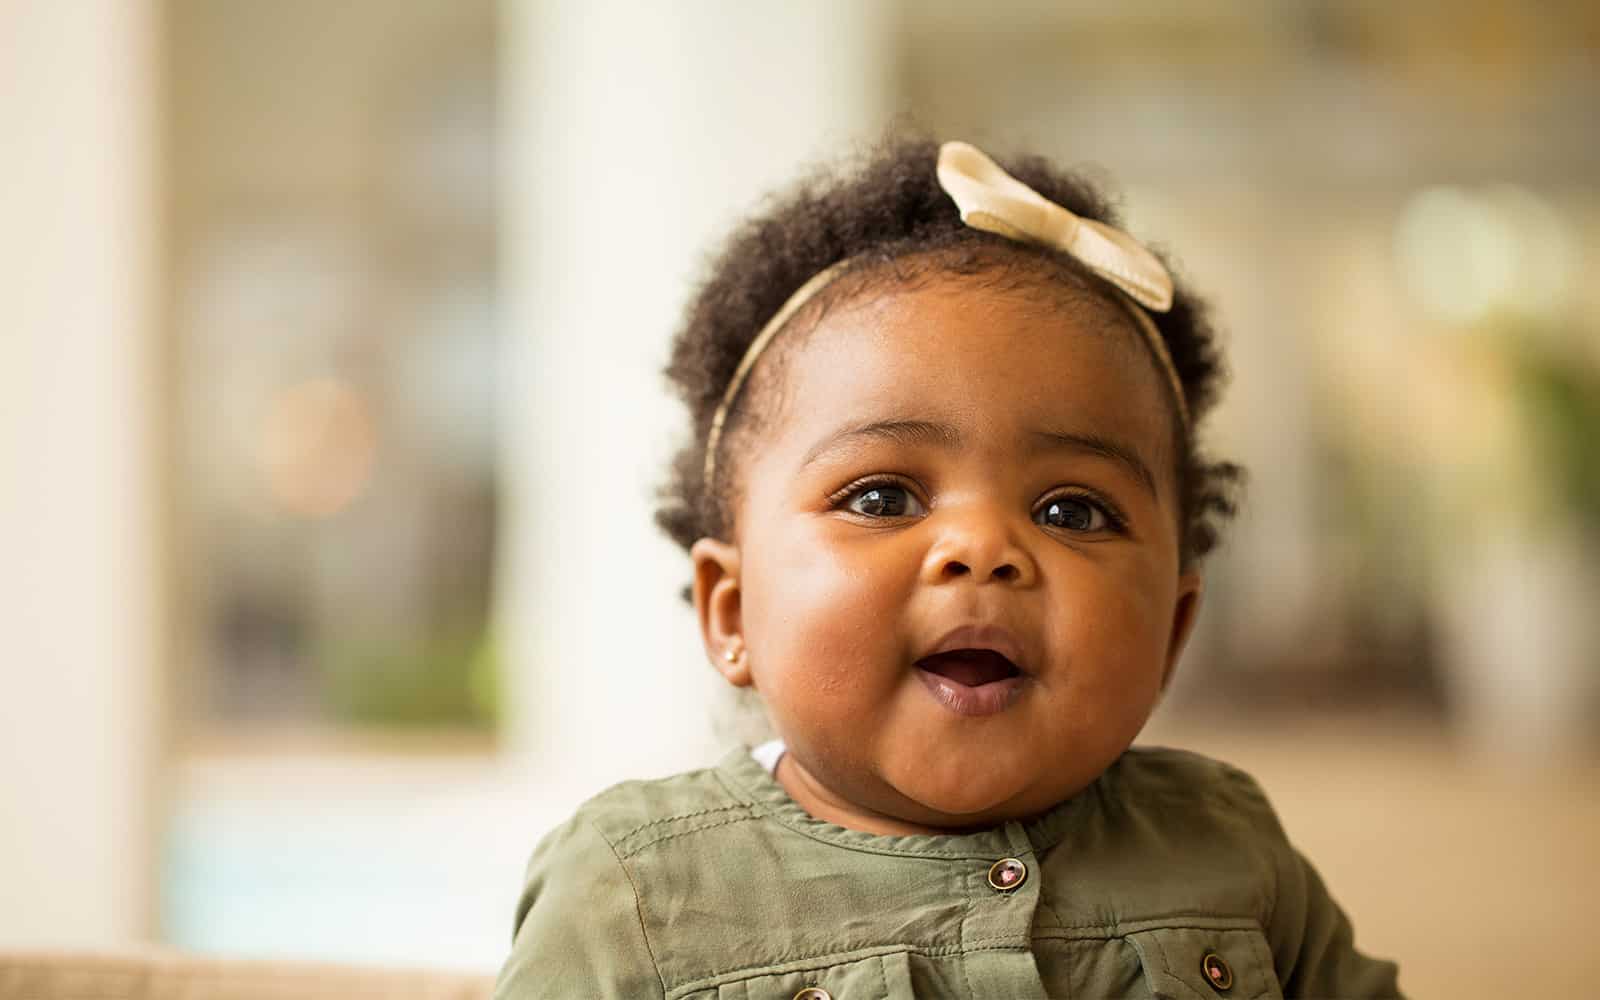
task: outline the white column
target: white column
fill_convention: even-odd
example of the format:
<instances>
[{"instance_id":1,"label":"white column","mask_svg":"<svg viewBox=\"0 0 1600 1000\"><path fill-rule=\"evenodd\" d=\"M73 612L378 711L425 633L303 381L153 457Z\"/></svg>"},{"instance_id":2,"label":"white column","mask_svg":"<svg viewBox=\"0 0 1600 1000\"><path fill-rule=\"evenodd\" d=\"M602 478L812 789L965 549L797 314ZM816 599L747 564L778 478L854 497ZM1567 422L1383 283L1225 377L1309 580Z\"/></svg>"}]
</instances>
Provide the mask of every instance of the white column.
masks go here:
<instances>
[{"instance_id":1,"label":"white column","mask_svg":"<svg viewBox=\"0 0 1600 1000\"><path fill-rule=\"evenodd\" d=\"M703 657L691 614L676 595L690 574L688 560L652 523L652 494L688 422L659 375L685 300L716 240L767 191L796 177L805 164L877 134L887 97L884 5L845 0L780 5L711 0L656 4L601 0L582 3L508 3L505 9L503 266L508 347L503 432L507 498L498 614L508 660L512 739L522 758L573 789L707 763L715 749L709 717L714 675Z\"/></svg>"},{"instance_id":2,"label":"white column","mask_svg":"<svg viewBox=\"0 0 1600 1000\"><path fill-rule=\"evenodd\" d=\"M156 740L158 593L153 305L157 275L154 182L157 6L148 0L2 0L0 9L0 356L0 946L111 945L150 935L154 924L153 774Z\"/></svg>"}]
</instances>

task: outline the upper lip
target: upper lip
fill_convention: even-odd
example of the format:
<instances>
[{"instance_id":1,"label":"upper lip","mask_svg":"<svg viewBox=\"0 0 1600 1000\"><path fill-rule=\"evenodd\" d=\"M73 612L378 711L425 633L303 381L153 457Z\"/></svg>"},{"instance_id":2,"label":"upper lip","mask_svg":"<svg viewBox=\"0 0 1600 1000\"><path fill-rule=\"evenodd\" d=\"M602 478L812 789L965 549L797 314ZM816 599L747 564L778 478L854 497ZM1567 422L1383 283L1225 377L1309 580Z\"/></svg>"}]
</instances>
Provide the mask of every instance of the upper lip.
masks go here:
<instances>
[{"instance_id":1,"label":"upper lip","mask_svg":"<svg viewBox=\"0 0 1600 1000\"><path fill-rule=\"evenodd\" d=\"M919 655L918 660L939 654L962 650L989 650L1003 656L1021 672L1028 673L1029 667L1022 643L1012 632L998 625L966 624L955 628L947 632L935 643Z\"/></svg>"}]
</instances>

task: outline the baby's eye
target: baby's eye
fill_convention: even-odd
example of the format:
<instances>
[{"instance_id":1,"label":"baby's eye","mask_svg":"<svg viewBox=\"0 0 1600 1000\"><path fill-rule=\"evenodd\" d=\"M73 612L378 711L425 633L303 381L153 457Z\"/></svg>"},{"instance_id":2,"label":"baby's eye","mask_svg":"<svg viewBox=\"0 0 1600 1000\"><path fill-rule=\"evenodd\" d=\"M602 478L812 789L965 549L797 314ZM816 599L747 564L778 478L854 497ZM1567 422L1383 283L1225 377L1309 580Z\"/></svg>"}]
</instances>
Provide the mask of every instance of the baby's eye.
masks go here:
<instances>
[{"instance_id":1,"label":"baby's eye","mask_svg":"<svg viewBox=\"0 0 1600 1000\"><path fill-rule=\"evenodd\" d=\"M1120 525L1118 519L1104 506L1089 498L1076 496L1058 496L1047 501L1035 512L1035 520L1040 524L1076 532L1094 532L1117 529Z\"/></svg>"},{"instance_id":2,"label":"baby's eye","mask_svg":"<svg viewBox=\"0 0 1600 1000\"><path fill-rule=\"evenodd\" d=\"M905 487L890 483L867 484L850 494L845 507L856 513L871 517L895 517L920 515L926 513L920 501Z\"/></svg>"}]
</instances>

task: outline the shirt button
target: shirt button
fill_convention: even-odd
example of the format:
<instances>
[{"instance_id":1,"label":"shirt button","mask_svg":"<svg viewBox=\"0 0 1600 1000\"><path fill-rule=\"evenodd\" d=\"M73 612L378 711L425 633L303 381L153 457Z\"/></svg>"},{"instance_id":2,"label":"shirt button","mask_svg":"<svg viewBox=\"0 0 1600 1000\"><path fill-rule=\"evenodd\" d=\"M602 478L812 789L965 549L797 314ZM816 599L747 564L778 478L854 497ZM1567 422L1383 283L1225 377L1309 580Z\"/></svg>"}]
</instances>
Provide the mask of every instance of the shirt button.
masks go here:
<instances>
[{"instance_id":1,"label":"shirt button","mask_svg":"<svg viewBox=\"0 0 1600 1000\"><path fill-rule=\"evenodd\" d=\"M1233 975L1229 966L1223 958L1214 952L1209 952L1203 957L1201 965L1203 973L1208 983L1216 990L1220 992L1228 990L1233 985Z\"/></svg>"},{"instance_id":2,"label":"shirt button","mask_svg":"<svg viewBox=\"0 0 1600 1000\"><path fill-rule=\"evenodd\" d=\"M997 891L1008 892L1018 888L1027 878L1028 870L1024 863L1014 858L1006 858L993 863L988 873L988 883Z\"/></svg>"},{"instance_id":3,"label":"shirt button","mask_svg":"<svg viewBox=\"0 0 1600 1000\"><path fill-rule=\"evenodd\" d=\"M802 989L794 995L793 1000L833 1000L832 995L826 990L815 986L811 986Z\"/></svg>"}]
</instances>

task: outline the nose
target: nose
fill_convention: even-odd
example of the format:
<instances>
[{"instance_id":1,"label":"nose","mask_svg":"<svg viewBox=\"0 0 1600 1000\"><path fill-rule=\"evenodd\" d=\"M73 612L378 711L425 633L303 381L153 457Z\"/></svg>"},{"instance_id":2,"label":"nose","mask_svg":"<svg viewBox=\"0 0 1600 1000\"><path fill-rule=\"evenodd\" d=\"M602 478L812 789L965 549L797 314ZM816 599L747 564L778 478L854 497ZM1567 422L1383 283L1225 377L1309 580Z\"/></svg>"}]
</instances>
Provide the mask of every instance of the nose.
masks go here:
<instances>
[{"instance_id":1,"label":"nose","mask_svg":"<svg viewBox=\"0 0 1600 1000\"><path fill-rule=\"evenodd\" d=\"M925 583L938 584L970 577L975 583L998 582L1020 587L1032 587L1037 577L1037 565L1031 554L1014 536L1015 527L1007 517L989 505L973 505L965 509L947 509L935 515L943 521L939 535L925 557L922 575Z\"/></svg>"}]
</instances>

